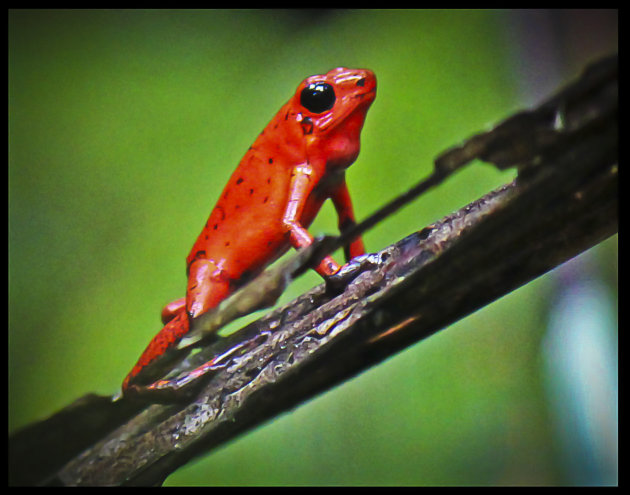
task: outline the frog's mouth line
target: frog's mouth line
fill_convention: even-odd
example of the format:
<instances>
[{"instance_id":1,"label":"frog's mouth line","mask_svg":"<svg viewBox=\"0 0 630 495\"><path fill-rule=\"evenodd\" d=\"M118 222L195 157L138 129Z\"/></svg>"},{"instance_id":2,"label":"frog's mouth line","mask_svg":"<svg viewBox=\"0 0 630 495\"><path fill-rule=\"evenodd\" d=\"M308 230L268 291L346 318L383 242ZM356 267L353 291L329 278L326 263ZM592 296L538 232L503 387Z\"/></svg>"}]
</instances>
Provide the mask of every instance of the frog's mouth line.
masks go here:
<instances>
[{"instance_id":1,"label":"frog's mouth line","mask_svg":"<svg viewBox=\"0 0 630 495\"><path fill-rule=\"evenodd\" d=\"M363 109L367 105L371 105L375 99L376 91L376 86L367 92L354 95L349 99L354 100L361 100L351 108L342 114L337 115L335 121L331 118L330 122L324 124L319 127L321 132L325 132L335 128L343 122L353 113L360 109ZM370 99L365 97L370 96Z\"/></svg>"}]
</instances>

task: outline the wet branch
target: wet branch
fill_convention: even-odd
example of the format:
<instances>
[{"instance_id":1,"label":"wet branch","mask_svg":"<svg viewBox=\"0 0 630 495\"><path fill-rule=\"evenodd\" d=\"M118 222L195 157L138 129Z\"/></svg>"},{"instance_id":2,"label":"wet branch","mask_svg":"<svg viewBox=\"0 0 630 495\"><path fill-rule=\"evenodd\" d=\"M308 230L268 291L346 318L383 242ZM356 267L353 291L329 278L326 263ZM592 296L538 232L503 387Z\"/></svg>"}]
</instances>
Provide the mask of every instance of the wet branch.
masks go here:
<instances>
[{"instance_id":1,"label":"wet branch","mask_svg":"<svg viewBox=\"0 0 630 495\"><path fill-rule=\"evenodd\" d=\"M476 157L501 168L515 167L520 171L517 179L450 215L379 252L377 262L359 275L338 296L327 293L323 284L223 340L182 362L181 368L195 366L212 356L243 342L248 343L200 382L185 401L163 404L143 404L92 395L84 397L47 420L31 425L10 437L10 483L84 485L159 484L179 466L292 407L336 385L504 295L614 234L618 224L618 107L617 56L595 63L578 78L536 109L517 113L490 131L483 133L444 153L436 160L437 183Z\"/></svg>"}]
</instances>

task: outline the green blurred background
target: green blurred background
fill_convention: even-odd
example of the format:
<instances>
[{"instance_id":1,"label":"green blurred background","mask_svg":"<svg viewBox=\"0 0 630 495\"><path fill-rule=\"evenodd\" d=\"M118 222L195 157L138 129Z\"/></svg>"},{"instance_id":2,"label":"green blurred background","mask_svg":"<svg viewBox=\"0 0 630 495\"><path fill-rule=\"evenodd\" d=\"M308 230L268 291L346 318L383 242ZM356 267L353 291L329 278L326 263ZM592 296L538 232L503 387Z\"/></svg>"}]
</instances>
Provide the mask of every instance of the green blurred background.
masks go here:
<instances>
[{"instance_id":1,"label":"green blurred background","mask_svg":"<svg viewBox=\"0 0 630 495\"><path fill-rule=\"evenodd\" d=\"M378 76L378 94L363 131L361 155L347 173L359 220L430 172L435 154L523 107L532 105L578 74L585 62L617 50L617 11L13 11L9 15L9 432L46 416L87 392L113 393L159 326L161 305L185 293L185 258L225 182L249 145L304 77L340 66L372 68ZM173 485L340 485L616 484L617 480L617 235L583 255L357 377L182 468L166 481ZM514 174L476 163L364 236L368 250L377 251L514 178ZM312 233L335 232L333 208L327 204L311 229ZM283 302L322 281L313 273L293 284Z\"/></svg>"}]
</instances>

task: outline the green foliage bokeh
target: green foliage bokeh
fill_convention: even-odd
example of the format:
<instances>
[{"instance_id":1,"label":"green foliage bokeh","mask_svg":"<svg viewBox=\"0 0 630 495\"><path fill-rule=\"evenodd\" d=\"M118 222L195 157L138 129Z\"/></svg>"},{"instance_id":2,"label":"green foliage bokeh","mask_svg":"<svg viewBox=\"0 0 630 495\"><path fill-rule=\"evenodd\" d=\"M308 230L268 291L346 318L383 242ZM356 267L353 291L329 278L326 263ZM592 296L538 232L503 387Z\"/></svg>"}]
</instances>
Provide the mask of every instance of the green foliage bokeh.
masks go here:
<instances>
[{"instance_id":1,"label":"green foliage bokeh","mask_svg":"<svg viewBox=\"0 0 630 495\"><path fill-rule=\"evenodd\" d=\"M304 77L339 66L368 67L377 73L379 89L362 134L362 153L347 175L359 219L430 172L435 154L520 108L502 11L11 11L9 18L9 430L50 414L86 392L112 393L158 328L161 305L184 294L185 286L184 260L225 182L249 145ZM467 484L560 482L540 382L539 347L549 286L544 277L354 379L251 432L173 474L169 484ZM376 251L511 180L514 174L480 164L462 172L364 236L368 250ZM311 229L313 233L336 231L333 209L327 205ZM284 301L321 281L311 273L294 284Z\"/></svg>"}]
</instances>

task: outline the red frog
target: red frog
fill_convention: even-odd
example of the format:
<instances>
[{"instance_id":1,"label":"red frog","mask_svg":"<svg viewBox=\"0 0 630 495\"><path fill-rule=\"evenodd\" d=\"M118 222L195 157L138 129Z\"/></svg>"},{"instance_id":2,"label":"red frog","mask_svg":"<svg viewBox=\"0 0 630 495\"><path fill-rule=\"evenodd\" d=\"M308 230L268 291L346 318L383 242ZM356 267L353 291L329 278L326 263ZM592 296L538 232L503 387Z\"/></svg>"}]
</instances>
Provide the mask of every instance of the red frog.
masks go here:
<instances>
[{"instance_id":1,"label":"red frog","mask_svg":"<svg viewBox=\"0 0 630 495\"><path fill-rule=\"evenodd\" d=\"M187 258L187 272L188 280L186 296L167 305L162 312L163 328L152 340L122 384L123 394L135 386L141 370L178 343L189 330L193 319L217 306L220 302L278 258L291 247L302 248L313 243L313 237L306 229L312 222L326 199L331 198L338 215L340 231L355 223L352 204L345 179L345 169L353 163L359 154L361 130L368 110L376 95L376 78L372 71L365 69L351 69L340 67L321 75L310 76L301 83L292 97L279 111L248 150L229 180ZM326 256L315 269L324 279L333 275L341 269L331 256ZM365 253L363 241L359 238L351 242L344 252L349 260Z\"/></svg>"}]
</instances>

